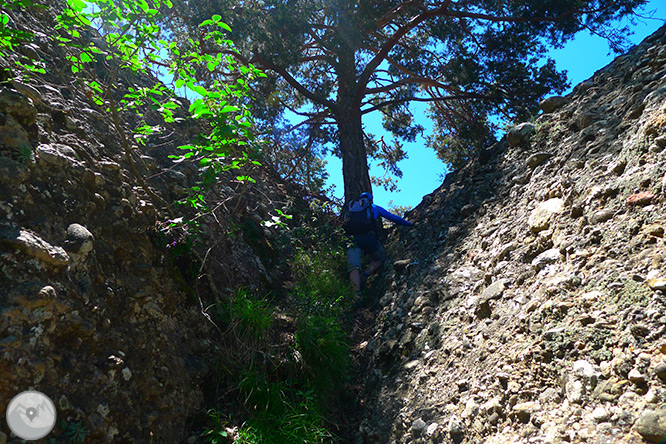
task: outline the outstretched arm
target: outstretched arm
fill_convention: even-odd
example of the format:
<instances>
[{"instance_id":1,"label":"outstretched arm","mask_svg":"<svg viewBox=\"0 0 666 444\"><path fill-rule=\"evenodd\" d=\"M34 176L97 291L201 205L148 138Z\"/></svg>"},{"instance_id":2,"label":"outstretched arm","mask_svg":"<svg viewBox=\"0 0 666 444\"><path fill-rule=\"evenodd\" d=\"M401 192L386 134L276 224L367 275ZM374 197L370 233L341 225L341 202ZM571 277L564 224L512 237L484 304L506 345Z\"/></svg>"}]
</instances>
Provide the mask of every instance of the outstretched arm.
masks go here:
<instances>
[{"instance_id":1,"label":"outstretched arm","mask_svg":"<svg viewBox=\"0 0 666 444\"><path fill-rule=\"evenodd\" d=\"M375 220L379 217L383 217L392 222L398 225L411 226L412 224L408 221L399 216L396 215L389 212L385 209L377 205L373 205L373 209L375 213Z\"/></svg>"}]
</instances>

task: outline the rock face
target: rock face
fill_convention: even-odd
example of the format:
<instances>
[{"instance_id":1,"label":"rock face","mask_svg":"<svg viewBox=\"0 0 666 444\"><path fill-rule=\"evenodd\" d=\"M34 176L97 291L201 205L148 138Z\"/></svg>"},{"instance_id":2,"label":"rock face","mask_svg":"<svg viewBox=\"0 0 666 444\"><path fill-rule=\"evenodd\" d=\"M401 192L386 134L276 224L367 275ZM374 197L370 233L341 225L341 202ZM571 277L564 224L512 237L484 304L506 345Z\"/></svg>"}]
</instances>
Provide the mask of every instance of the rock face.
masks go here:
<instances>
[{"instance_id":1,"label":"rock face","mask_svg":"<svg viewBox=\"0 0 666 444\"><path fill-rule=\"evenodd\" d=\"M55 29L48 12L35 8L33 16L19 9L13 13L38 37L31 47L47 65L47 76L36 75L31 84L3 83L0 87L0 406L6 406L14 395L31 388L45 393L56 403L58 422L52 436L64 436L63 424L75 424L86 433L87 442L185 442L188 426L205 420L206 379L210 374L221 335L200 311L215 287L221 296L227 288L258 288L276 279L280 272L276 253L267 241L275 233L258 222L269 219L270 201L286 202L288 194L268 171L257 169L249 173L259 182L240 199L236 180L220 184L221 204L216 213L218 220L204 220L206 244L210 246L203 269L210 278L197 280L201 264L172 256L165 244L177 242L155 227L165 220L165 209L147 195L134 176L116 133L100 111L63 73L71 73L62 49L41 37ZM183 197L186 188L196 181L196 168L173 164L167 157L197 131L186 126L167 128L142 150L134 150L130 157L149 188L168 203ZM10 434L5 421L1 421L0 442ZM196 283L198 295L190 291Z\"/></svg>"},{"instance_id":2,"label":"rock face","mask_svg":"<svg viewBox=\"0 0 666 444\"><path fill-rule=\"evenodd\" d=\"M663 406L666 402L666 247L664 239L666 176L666 26L566 96L543 105L545 113L533 124L517 125L506 140L494 147L488 163L472 163L448 175L442 185L407 216L417 224L413 231L393 231L389 244L399 263L408 263L410 267L395 267L384 274L385 293L378 301L374 335L365 347L367 364L365 404L368 408L361 435L364 443L552 443L629 443L658 442L665 435ZM462 208L476 209L463 215Z\"/></svg>"}]
</instances>

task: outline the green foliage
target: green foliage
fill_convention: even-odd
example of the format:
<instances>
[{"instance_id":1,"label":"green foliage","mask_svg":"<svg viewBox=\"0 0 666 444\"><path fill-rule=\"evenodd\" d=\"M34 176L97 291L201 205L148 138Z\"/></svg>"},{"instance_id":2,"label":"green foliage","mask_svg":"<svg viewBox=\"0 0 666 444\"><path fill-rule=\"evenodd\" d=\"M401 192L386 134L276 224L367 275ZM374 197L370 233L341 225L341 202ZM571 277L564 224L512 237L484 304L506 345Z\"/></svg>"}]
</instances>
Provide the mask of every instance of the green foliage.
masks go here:
<instances>
[{"instance_id":1,"label":"green foliage","mask_svg":"<svg viewBox=\"0 0 666 444\"><path fill-rule=\"evenodd\" d=\"M249 294L246 290L240 289L235 295L231 303L231 318L240 334L247 341L253 341L265 339L268 333L272 323L271 311L268 301L261 298L256 298Z\"/></svg>"},{"instance_id":2,"label":"green foliage","mask_svg":"<svg viewBox=\"0 0 666 444\"><path fill-rule=\"evenodd\" d=\"M288 122L271 121L269 124L262 120L261 108L256 107L254 111L258 118L258 132L263 133L270 139L270 143L263 144L261 154L266 160L285 180L299 183L312 194L320 194L324 189L328 173L326 169L326 162L323 158L327 152L322 143L324 135L318 125L308 125L298 128L288 128Z\"/></svg>"},{"instance_id":3,"label":"green foliage","mask_svg":"<svg viewBox=\"0 0 666 444\"><path fill-rule=\"evenodd\" d=\"M225 416L222 412L217 409L211 409L206 413L208 414L210 426L203 435L207 443L215 444L228 443L229 441L229 433Z\"/></svg>"},{"instance_id":4,"label":"green foliage","mask_svg":"<svg viewBox=\"0 0 666 444\"><path fill-rule=\"evenodd\" d=\"M64 431L64 436L70 443L75 444L80 444L84 443L86 438L89 433L85 426L84 426L79 422L69 422L69 423L62 419L61 423L61 427Z\"/></svg>"},{"instance_id":5,"label":"green foliage","mask_svg":"<svg viewBox=\"0 0 666 444\"><path fill-rule=\"evenodd\" d=\"M330 317L338 316L347 309L353 293L347 278L345 252L340 248L341 242L336 249L323 243L316 247L299 249L296 253L292 263L292 271L295 275L296 281L293 290L297 305L303 314L308 315L315 314Z\"/></svg>"},{"instance_id":6,"label":"green foliage","mask_svg":"<svg viewBox=\"0 0 666 444\"><path fill-rule=\"evenodd\" d=\"M241 429L235 442L241 444L311 444L322 443L331 437L330 433L326 431L319 401L314 391L300 388L297 384L287 381L269 381L264 374L251 369L246 373L239 386L245 407L253 413L252 418L245 423Z\"/></svg>"},{"instance_id":7,"label":"green foliage","mask_svg":"<svg viewBox=\"0 0 666 444\"><path fill-rule=\"evenodd\" d=\"M408 206L395 205L393 201L391 199L386 207L389 212L402 216L403 216L413 208L414 207Z\"/></svg>"},{"instance_id":8,"label":"green foliage","mask_svg":"<svg viewBox=\"0 0 666 444\"><path fill-rule=\"evenodd\" d=\"M347 379L350 361L349 356L349 346L346 335L337 319L320 315L312 315L302 318L295 334L295 346L302 359L307 378L310 384L317 389L318 395L326 397L337 393Z\"/></svg>"},{"instance_id":9,"label":"green foliage","mask_svg":"<svg viewBox=\"0 0 666 444\"><path fill-rule=\"evenodd\" d=\"M32 147L28 145L23 145L19 147L15 153L14 152L14 157L21 163L25 165L31 163L34 159L34 155L35 155L34 151Z\"/></svg>"},{"instance_id":10,"label":"green foliage","mask_svg":"<svg viewBox=\"0 0 666 444\"><path fill-rule=\"evenodd\" d=\"M180 46L160 27L169 20L166 15L173 4L168 0L68 0L65 8L58 18L56 40L64 49L73 74L78 77L88 97L109 115L124 147L128 161L132 162L129 152L146 145L151 136L164 132L163 125L195 121L203 131L189 143L179 147L183 154L170 156L175 163L192 162L199 168L200 179L177 204L185 206L179 218L172 214L165 227L173 232L177 229L191 236L200 232L201 217L209 213L208 193L224 172L236 171L235 181L242 184L255 182L248 172L251 167L261 165L256 159L257 150L252 129L254 124L250 111L249 81L266 75L250 64L243 65L233 56L237 51L225 34L232 30L216 15L202 22L200 35ZM125 86L117 80L138 75L173 78L171 86L158 82L149 86ZM175 90L186 90L196 95L186 112ZM124 118L124 114L134 114L140 121L130 134L126 134L122 122L133 120ZM204 85L201 80L204 73L213 72L221 78ZM148 195L155 200L160 200L144 184L136 169L132 167L134 173ZM89 38L95 28L100 38ZM159 115L163 123L155 123L155 114Z\"/></svg>"},{"instance_id":11,"label":"green foliage","mask_svg":"<svg viewBox=\"0 0 666 444\"><path fill-rule=\"evenodd\" d=\"M286 308L281 301L280 329L276 329L276 309L264 298L259 298L244 290L237 291L227 303L218 303L216 319L234 341L229 347L236 352L225 355L221 362L230 386L236 388L244 422L235 421L225 415L220 407L209 412L210 424L204 435L209 443L228 442L250 444L317 443L330 442L335 439L327 429L327 417L347 382L351 363L349 345L343 322L351 300L351 289L348 283L343 252L339 244L336 249L323 241L319 250L299 249L292 261L293 284ZM321 234L317 229L308 227L305 231L291 230L291 234L298 233L314 238ZM279 337L280 343L273 343Z\"/></svg>"},{"instance_id":12,"label":"green foliage","mask_svg":"<svg viewBox=\"0 0 666 444\"><path fill-rule=\"evenodd\" d=\"M319 249L306 250L302 249L297 252L292 263L292 268L296 281L293 289L294 303L300 315L295 336L295 348L302 362L302 368L309 385L315 388L320 395L330 399L341 389L349 370L349 346L346 333L343 328L344 317L353 301L353 292L349 283L344 252L340 244L335 248L322 242Z\"/></svg>"},{"instance_id":13,"label":"green foliage","mask_svg":"<svg viewBox=\"0 0 666 444\"><path fill-rule=\"evenodd\" d=\"M271 220L262 221L262 225L263 225L269 228L275 226L279 226L285 229L289 228L284 220L290 220L294 217L287 214L281 210L276 208L274 211L278 214L271 216Z\"/></svg>"},{"instance_id":14,"label":"green foliage","mask_svg":"<svg viewBox=\"0 0 666 444\"><path fill-rule=\"evenodd\" d=\"M475 158L485 149L492 145L496 140L495 135L496 127L487 120L478 116L490 112L486 105L482 103L458 105L456 112L452 115L435 110L432 114L435 124L433 133L426 140L426 144L437 153L438 158L455 169L459 168L469 160ZM453 104L447 104L449 108L453 108Z\"/></svg>"},{"instance_id":15,"label":"green foliage","mask_svg":"<svg viewBox=\"0 0 666 444\"><path fill-rule=\"evenodd\" d=\"M16 55L15 61L16 66L23 77L28 77L32 74L37 73L42 74L46 73L43 62L39 60L31 60L23 56L19 56L15 53L19 46L33 39L34 34L17 28L18 24L13 16L12 12L24 8L47 8L37 3L33 0L0 0L0 56L7 59L12 53Z\"/></svg>"}]
</instances>

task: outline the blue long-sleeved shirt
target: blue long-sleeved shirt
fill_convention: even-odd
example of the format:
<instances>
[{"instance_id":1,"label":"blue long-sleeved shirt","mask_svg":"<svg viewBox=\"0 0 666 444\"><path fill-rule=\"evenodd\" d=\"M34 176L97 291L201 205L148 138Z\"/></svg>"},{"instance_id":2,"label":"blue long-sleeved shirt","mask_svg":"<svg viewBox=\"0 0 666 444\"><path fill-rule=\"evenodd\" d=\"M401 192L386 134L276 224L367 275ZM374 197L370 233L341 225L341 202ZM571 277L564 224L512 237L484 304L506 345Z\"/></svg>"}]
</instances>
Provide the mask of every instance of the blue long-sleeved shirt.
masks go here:
<instances>
[{"instance_id":1,"label":"blue long-sleeved shirt","mask_svg":"<svg viewBox=\"0 0 666 444\"><path fill-rule=\"evenodd\" d=\"M406 220L401 217L391 213L382 207L378 206L379 205L372 204L373 214L376 221L379 217L383 217L388 220L399 225L407 226L411 226L412 224Z\"/></svg>"}]
</instances>

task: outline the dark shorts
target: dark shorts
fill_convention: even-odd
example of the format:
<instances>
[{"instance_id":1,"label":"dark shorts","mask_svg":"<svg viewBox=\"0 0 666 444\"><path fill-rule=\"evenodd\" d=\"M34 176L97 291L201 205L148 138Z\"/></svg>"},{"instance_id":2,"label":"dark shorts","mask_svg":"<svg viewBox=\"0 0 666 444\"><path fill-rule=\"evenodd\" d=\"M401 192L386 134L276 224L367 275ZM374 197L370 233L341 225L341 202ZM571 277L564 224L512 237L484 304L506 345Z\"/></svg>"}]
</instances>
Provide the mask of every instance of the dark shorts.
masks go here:
<instances>
[{"instance_id":1,"label":"dark shorts","mask_svg":"<svg viewBox=\"0 0 666 444\"><path fill-rule=\"evenodd\" d=\"M349 266L349 272L357 268L361 270L362 262L362 258L364 254L368 255L372 261L376 261L383 262L385 257L382 245L376 238L375 233L370 233L362 235L355 235L353 239L354 241L353 245L347 249L346 255Z\"/></svg>"}]
</instances>

